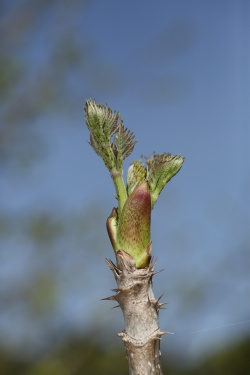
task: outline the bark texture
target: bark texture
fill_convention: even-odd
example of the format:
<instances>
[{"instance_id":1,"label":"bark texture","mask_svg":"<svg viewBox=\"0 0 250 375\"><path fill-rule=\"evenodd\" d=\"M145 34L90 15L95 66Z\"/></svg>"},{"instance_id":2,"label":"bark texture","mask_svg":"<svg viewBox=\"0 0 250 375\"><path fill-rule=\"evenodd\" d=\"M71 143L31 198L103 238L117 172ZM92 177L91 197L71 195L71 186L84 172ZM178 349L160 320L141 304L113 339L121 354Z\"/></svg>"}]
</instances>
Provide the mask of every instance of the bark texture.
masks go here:
<instances>
[{"instance_id":1,"label":"bark texture","mask_svg":"<svg viewBox=\"0 0 250 375\"><path fill-rule=\"evenodd\" d=\"M105 260L115 276L118 288L113 290L117 293L105 300L116 300L122 310L125 322L125 330L117 335L122 338L125 345L130 375L163 375L160 360L161 353L160 350L160 344L161 336L169 332L159 330L158 315L159 310L164 303L159 303L159 299L155 299L152 288L152 280L154 273L154 263L150 263L149 267L140 269L136 268L135 259L123 250L118 250L116 253L117 266L110 260Z\"/></svg>"}]
</instances>

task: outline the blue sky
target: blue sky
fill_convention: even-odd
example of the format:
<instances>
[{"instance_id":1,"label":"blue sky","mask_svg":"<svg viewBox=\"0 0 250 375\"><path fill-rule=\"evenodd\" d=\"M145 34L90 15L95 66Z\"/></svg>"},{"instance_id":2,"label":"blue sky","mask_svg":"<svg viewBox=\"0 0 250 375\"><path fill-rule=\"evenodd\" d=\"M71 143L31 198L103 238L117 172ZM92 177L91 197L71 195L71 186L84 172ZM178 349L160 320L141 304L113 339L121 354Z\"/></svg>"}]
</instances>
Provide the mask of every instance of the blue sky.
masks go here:
<instances>
[{"instance_id":1,"label":"blue sky","mask_svg":"<svg viewBox=\"0 0 250 375\"><path fill-rule=\"evenodd\" d=\"M5 171L1 183L2 195L0 202L3 211L21 214L30 210L49 210L63 214L79 215L96 202L102 207L103 226L115 202L112 182L101 160L87 144L88 132L83 119L83 100L91 97L121 112L125 126L134 131L138 141L133 154L125 164L126 169L131 160L157 152L180 153L187 158L181 171L167 186L159 199L152 216L153 249L159 260L158 268L166 270L154 281L157 294L165 293L165 298L172 303L161 315L161 326L177 334L168 340L167 347L181 348L188 358L203 349L208 350L239 336L250 329L249 239L249 189L250 185L249 156L249 105L250 83L249 3L243 0L237 1L115 1L89 1L84 8L80 1L68 6L68 19L60 18L60 13L49 13L26 45L35 77L40 64L49 64L49 50L56 36L62 34L64 22L73 30L78 48L85 50L86 55L81 69L71 71L68 75L69 94L74 98L74 112L62 108L42 114L33 126L46 151L28 172L20 175ZM76 290L77 286L66 284L65 298L61 298L61 319L74 326L89 326L94 312L100 325L112 325L113 321L122 330L122 320L113 309L111 314L107 305L96 300L109 294L109 289L114 287L114 281L106 269L102 258L113 256L104 228L99 243L105 250L98 264L98 278L92 282L93 289ZM11 272L6 274L5 281L15 273L17 265L5 255ZM3 250L18 253L17 244L12 240ZM190 331L199 331L225 325L229 326L191 334ZM92 302L91 310L83 300ZM89 267L97 266L89 259ZM87 239L83 253L89 244ZM26 268L20 267L20 274ZM229 324L243 322L234 326ZM28 251L24 244L24 253Z\"/></svg>"}]
</instances>

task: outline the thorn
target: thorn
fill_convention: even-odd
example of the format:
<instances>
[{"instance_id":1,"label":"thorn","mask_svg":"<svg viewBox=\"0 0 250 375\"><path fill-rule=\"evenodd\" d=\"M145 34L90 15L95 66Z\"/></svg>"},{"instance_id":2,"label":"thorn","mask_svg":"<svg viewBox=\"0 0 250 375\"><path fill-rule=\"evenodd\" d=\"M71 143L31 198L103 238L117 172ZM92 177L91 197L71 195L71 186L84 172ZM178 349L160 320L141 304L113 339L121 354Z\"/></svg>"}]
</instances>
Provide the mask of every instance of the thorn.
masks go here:
<instances>
[{"instance_id":1,"label":"thorn","mask_svg":"<svg viewBox=\"0 0 250 375\"><path fill-rule=\"evenodd\" d=\"M100 299L103 300L115 300L115 296L111 296L109 297Z\"/></svg>"},{"instance_id":2,"label":"thorn","mask_svg":"<svg viewBox=\"0 0 250 375\"><path fill-rule=\"evenodd\" d=\"M159 330L158 333L160 335L171 334L175 334L172 332Z\"/></svg>"},{"instance_id":3,"label":"thorn","mask_svg":"<svg viewBox=\"0 0 250 375\"><path fill-rule=\"evenodd\" d=\"M121 332L116 334L120 337L124 337L125 335L125 333L123 332Z\"/></svg>"},{"instance_id":4,"label":"thorn","mask_svg":"<svg viewBox=\"0 0 250 375\"><path fill-rule=\"evenodd\" d=\"M156 258L152 257L150 262L150 266L151 270L153 270L155 266L158 262L158 258Z\"/></svg>"},{"instance_id":5,"label":"thorn","mask_svg":"<svg viewBox=\"0 0 250 375\"><path fill-rule=\"evenodd\" d=\"M163 269L158 271L152 272L152 276L153 276L165 270Z\"/></svg>"},{"instance_id":6,"label":"thorn","mask_svg":"<svg viewBox=\"0 0 250 375\"><path fill-rule=\"evenodd\" d=\"M156 340L163 341L164 341L164 339L160 337L153 338Z\"/></svg>"},{"instance_id":7,"label":"thorn","mask_svg":"<svg viewBox=\"0 0 250 375\"><path fill-rule=\"evenodd\" d=\"M155 303L153 304L158 304L159 300L163 297L164 294L161 295L161 296L151 302Z\"/></svg>"},{"instance_id":8,"label":"thorn","mask_svg":"<svg viewBox=\"0 0 250 375\"><path fill-rule=\"evenodd\" d=\"M105 263L111 268L114 266L115 267L114 263L109 259L105 258Z\"/></svg>"},{"instance_id":9,"label":"thorn","mask_svg":"<svg viewBox=\"0 0 250 375\"><path fill-rule=\"evenodd\" d=\"M110 309L120 308L120 305L117 305L113 307Z\"/></svg>"},{"instance_id":10,"label":"thorn","mask_svg":"<svg viewBox=\"0 0 250 375\"><path fill-rule=\"evenodd\" d=\"M158 306L159 308L163 308L161 307L168 304L168 302L167 302L163 303L159 303Z\"/></svg>"},{"instance_id":11,"label":"thorn","mask_svg":"<svg viewBox=\"0 0 250 375\"><path fill-rule=\"evenodd\" d=\"M155 308L156 306L157 311L164 309L168 309L161 306L163 306L168 304L168 302L164 302L166 303L156 303Z\"/></svg>"},{"instance_id":12,"label":"thorn","mask_svg":"<svg viewBox=\"0 0 250 375\"><path fill-rule=\"evenodd\" d=\"M120 275L121 272L119 268L109 259L105 258L105 261L109 268L118 275Z\"/></svg>"}]
</instances>

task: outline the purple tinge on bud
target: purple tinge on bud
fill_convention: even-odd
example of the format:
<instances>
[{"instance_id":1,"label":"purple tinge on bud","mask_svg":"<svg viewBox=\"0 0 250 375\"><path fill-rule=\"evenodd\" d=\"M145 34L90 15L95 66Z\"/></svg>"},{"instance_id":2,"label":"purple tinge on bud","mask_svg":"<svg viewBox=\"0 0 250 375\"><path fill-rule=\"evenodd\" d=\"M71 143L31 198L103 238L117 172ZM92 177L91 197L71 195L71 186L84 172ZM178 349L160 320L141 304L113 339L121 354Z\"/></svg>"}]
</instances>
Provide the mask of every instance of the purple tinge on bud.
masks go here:
<instances>
[{"instance_id":1,"label":"purple tinge on bud","mask_svg":"<svg viewBox=\"0 0 250 375\"><path fill-rule=\"evenodd\" d=\"M125 203L119 220L117 238L117 242L118 248L124 250L135 258L137 268L143 268L148 266L151 256L150 226L151 214L151 200L149 188L147 182L143 182L130 194Z\"/></svg>"}]
</instances>

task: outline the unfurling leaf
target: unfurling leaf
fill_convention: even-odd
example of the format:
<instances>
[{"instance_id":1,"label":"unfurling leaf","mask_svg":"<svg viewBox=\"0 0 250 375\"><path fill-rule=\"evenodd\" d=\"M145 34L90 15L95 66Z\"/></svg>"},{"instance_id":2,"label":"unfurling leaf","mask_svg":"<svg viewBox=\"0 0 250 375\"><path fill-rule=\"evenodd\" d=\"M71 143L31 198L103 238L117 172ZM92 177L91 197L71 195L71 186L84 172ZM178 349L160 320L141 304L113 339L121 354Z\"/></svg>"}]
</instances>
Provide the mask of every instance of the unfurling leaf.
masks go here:
<instances>
[{"instance_id":1,"label":"unfurling leaf","mask_svg":"<svg viewBox=\"0 0 250 375\"><path fill-rule=\"evenodd\" d=\"M96 152L103 160L108 169L111 170L115 168L115 157L111 145L111 139L118 130L118 121L120 117L120 114L115 112L113 113L110 108L106 105L102 105L96 104L96 102L91 100L87 100L84 110L85 110L85 120L88 128L90 132L90 139L89 143Z\"/></svg>"},{"instance_id":2,"label":"unfurling leaf","mask_svg":"<svg viewBox=\"0 0 250 375\"><path fill-rule=\"evenodd\" d=\"M115 171L122 173L122 166L123 162L131 153L137 141L134 141L134 133L123 126L122 121L118 123L121 114L112 111L107 105L100 105L90 99L86 101L85 109L85 120L90 133L90 139L89 143L96 152L103 160L108 169L113 172Z\"/></svg>"},{"instance_id":3,"label":"unfurling leaf","mask_svg":"<svg viewBox=\"0 0 250 375\"><path fill-rule=\"evenodd\" d=\"M122 123L118 125L118 127L117 131L114 137L114 140L111 146L112 146L116 160L117 171L118 170L122 170L122 166L123 162L132 152L137 141L134 141L134 137L135 137L134 133L129 130L130 129L125 129Z\"/></svg>"},{"instance_id":4,"label":"unfurling leaf","mask_svg":"<svg viewBox=\"0 0 250 375\"><path fill-rule=\"evenodd\" d=\"M140 161L133 161L131 165L128 170L127 177L127 189L128 195L130 195L136 187L140 185L142 182L146 181L146 170L143 163Z\"/></svg>"},{"instance_id":5,"label":"unfurling leaf","mask_svg":"<svg viewBox=\"0 0 250 375\"><path fill-rule=\"evenodd\" d=\"M164 187L170 180L173 177L179 172L185 159L179 155L173 156L170 154L154 154L151 158L146 161L147 165L147 176L151 197L152 208L157 200L159 195Z\"/></svg>"}]
</instances>

